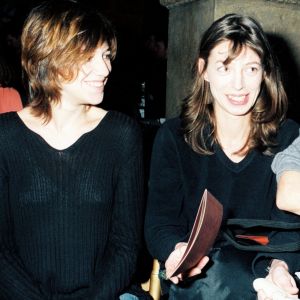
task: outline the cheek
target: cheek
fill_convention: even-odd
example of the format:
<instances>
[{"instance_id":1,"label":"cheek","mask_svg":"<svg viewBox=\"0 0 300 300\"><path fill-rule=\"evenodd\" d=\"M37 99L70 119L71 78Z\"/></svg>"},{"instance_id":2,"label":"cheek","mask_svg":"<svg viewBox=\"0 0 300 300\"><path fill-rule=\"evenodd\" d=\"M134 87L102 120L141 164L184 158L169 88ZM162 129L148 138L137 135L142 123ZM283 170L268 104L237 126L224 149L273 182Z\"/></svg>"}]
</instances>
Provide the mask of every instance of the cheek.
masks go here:
<instances>
[{"instance_id":1,"label":"cheek","mask_svg":"<svg viewBox=\"0 0 300 300\"><path fill-rule=\"evenodd\" d=\"M224 76L213 76L215 77L211 77L211 79L209 82L211 91L219 92L223 92L227 91L230 86L230 80L228 77Z\"/></svg>"},{"instance_id":2,"label":"cheek","mask_svg":"<svg viewBox=\"0 0 300 300\"><path fill-rule=\"evenodd\" d=\"M258 79L253 80L248 83L248 87L250 91L251 90L255 92L259 92L261 88L262 80L262 78L258 78Z\"/></svg>"},{"instance_id":3,"label":"cheek","mask_svg":"<svg viewBox=\"0 0 300 300\"><path fill-rule=\"evenodd\" d=\"M91 64L92 63L85 63L87 64L83 65L79 71L79 76L85 76L90 73L92 69Z\"/></svg>"}]
</instances>

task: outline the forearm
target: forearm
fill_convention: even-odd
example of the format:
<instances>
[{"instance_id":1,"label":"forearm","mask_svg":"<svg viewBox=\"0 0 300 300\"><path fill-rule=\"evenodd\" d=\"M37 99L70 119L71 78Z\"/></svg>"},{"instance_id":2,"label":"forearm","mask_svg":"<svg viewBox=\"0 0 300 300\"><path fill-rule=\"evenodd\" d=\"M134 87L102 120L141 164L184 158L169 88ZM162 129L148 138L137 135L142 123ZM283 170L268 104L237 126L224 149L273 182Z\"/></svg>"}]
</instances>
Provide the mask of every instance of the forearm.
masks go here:
<instances>
[{"instance_id":1,"label":"forearm","mask_svg":"<svg viewBox=\"0 0 300 300\"><path fill-rule=\"evenodd\" d=\"M147 208L145 222L145 237L149 251L153 256L161 261L165 261L174 249L175 245L179 242L184 242L188 240L188 230L187 221L183 212L183 202L185 197L179 158L176 145L172 132L166 129L161 128L156 137L152 152L150 176L149 181L149 190L147 202Z\"/></svg>"}]
</instances>

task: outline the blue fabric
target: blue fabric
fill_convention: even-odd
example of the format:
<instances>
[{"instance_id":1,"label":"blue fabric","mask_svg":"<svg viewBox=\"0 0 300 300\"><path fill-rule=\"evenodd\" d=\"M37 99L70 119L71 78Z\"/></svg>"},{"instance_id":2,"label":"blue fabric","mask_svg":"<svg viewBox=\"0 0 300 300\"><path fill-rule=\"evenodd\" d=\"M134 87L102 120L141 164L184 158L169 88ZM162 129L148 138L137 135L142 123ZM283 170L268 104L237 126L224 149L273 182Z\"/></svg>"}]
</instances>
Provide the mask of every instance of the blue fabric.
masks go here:
<instances>
[{"instance_id":1,"label":"blue fabric","mask_svg":"<svg viewBox=\"0 0 300 300\"><path fill-rule=\"evenodd\" d=\"M138 300L138 297L129 293L125 293L121 295L120 295L119 299L122 300Z\"/></svg>"}]
</instances>

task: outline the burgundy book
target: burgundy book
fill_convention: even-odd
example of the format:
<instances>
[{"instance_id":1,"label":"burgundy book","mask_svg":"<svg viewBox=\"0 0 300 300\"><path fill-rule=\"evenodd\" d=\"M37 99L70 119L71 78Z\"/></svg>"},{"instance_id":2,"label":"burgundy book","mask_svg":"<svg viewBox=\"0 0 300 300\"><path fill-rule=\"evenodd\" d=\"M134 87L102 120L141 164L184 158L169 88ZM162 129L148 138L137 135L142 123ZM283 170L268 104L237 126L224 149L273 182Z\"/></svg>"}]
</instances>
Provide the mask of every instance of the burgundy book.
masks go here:
<instances>
[{"instance_id":1,"label":"burgundy book","mask_svg":"<svg viewBox=\"0 0 300 300\"><path fill-rule=\"evenodd\" d=\"M221 203L205 188L198 210L191 233L189 238L187 247L185 252L181 260L177 266L173 273L170 277L176 276L181 273L184 273L192 268L197 265L202 258L207 255L210 249L213 245L218 234L221 225L223 213L223 207Z\"/></svg>"}]
</instances>

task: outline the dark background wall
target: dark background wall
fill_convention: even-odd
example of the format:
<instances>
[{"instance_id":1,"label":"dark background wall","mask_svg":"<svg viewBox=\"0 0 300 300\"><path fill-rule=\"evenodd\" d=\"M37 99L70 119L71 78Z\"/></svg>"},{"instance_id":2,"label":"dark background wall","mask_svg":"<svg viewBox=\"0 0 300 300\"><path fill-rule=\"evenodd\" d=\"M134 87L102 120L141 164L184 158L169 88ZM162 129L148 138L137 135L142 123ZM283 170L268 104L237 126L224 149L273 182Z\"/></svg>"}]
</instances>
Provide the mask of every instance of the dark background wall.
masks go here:
<instances>
[{"instance_id":1,"label":"dark background wall","mask_svg":"<svg viewBox=\"0 0 300 300\"><path fill-rule=\"evenodd\" d=\"M285 85L289 100L289 107L288 116L300 122L299 80L300 78L300 41L299 37L300 11L300 0L251 0L251 1L239 0L160 0L161 3L168 7L169 13L168 50L168 60L166 102L166 116L171 117L179 114L182 101L188 94L192 82L191 75L191 68L196 57L196 53L200 39L203 33L213 21L227 13L238 13L252 16L259 21L270 39L271 45L279 59L279 66L282 70Z\"/></svg>"}]
</instances>

